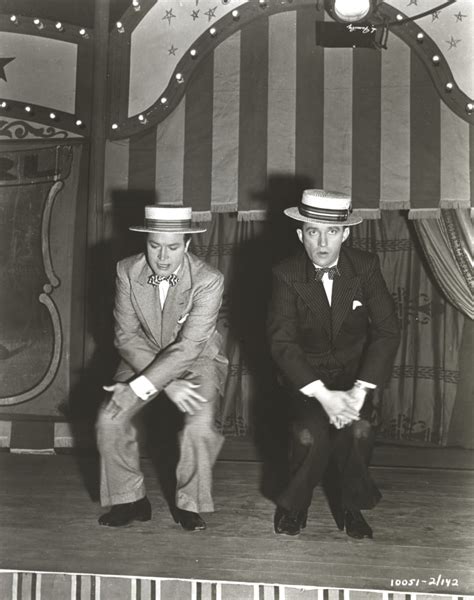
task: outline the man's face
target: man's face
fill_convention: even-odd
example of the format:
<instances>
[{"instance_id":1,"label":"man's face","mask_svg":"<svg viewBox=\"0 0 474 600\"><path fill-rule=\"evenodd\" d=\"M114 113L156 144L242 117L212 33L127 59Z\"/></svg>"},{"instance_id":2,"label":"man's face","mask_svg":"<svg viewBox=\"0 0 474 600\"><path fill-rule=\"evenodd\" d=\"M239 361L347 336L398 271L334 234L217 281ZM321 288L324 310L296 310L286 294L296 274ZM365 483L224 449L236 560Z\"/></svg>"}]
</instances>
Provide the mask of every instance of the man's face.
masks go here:
<instances>
[{"instance_id":1,"label":"man's face","mask_svg":"<svg viewBox=\"0 0 474 600\"><path fill-rule=\"evenodd\" d=\"M184 239L184 234L178 233L157 232L155 233L149 233L147 237L146 252L147 258L149 265L155 274L159 276L166 276L171 274L181 265L184 255L188 248L189 244L189 239L186 243Z\"/></svg>"},{"instance_id":2,"label":"man's face","mask_svg":"<svg viewBox=\"0 0 474 600\"><path fill-rule=\"evenodd\" d=\"M349 235L349 228L338 225L321 224L305 223L304 221L302 229L297 229L297 234L299 239L303 244L308 256L312 262L321 267L326 267L335 263L338 257L342 243L346 240Z\"/></svg>"}]
</instances>

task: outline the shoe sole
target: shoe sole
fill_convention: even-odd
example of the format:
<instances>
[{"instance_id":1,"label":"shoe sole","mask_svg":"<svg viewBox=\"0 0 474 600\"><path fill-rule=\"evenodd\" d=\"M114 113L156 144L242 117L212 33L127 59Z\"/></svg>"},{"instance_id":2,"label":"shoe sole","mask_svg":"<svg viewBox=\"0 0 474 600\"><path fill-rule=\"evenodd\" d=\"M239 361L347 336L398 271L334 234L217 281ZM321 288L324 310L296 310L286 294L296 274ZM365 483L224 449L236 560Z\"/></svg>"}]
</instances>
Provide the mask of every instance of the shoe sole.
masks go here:
<instances>
[{"instance_id":1,"label":"shoe sole","mask_svg":"<svg viewBox=\"0 0 474 600\"><path fill-rule=\"evenodd\" d=\"M135 517L132 519L124 523L115 524L113 523L105 523L98 520L99 525L103 526L112 527L125 527L131 525L134 521L141 522L146 522L151 520L151 516L146 516L142 517Z\"/></svg>"}]
</instances>

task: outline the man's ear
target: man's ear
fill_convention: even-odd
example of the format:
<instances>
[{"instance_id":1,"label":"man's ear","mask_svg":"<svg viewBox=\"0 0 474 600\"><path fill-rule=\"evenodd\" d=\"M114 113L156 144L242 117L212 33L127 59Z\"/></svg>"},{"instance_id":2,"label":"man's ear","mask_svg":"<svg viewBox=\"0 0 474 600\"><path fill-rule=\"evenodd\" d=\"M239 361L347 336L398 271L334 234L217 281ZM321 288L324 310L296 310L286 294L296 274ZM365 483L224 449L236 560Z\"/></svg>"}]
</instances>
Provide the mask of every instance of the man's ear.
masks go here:
<instances>
[{"instance_id":1,"label":"man's ear","mask_svg":"<svg viewBox=\"0 0 474 600\"><path fill-rule=\"evenodd\" d=\"M190 246L191 239L188 239L185 243L185 252L188 252L189 244Z\"/></svg>"},{"instance_id":2,"label":"man's ear","mask_svg":"<svg viewBox=\"0 0 474 600\"><path fill-rule=\"evenodd\" d=\"M350 229L349 227L345 227L343 233L343 242L346 241L350 234Z\"/></svg>"},{"instance_id":3,"label":"man's ear","mask_svg":"<svg viewBox=\"0 0 474 600\"><path fill-rule=\"evenodd\" d=\"M298 238L301 243L303 243L303 232L301 228L297 228L296 231Z\"/></svg>"}]
</instances>

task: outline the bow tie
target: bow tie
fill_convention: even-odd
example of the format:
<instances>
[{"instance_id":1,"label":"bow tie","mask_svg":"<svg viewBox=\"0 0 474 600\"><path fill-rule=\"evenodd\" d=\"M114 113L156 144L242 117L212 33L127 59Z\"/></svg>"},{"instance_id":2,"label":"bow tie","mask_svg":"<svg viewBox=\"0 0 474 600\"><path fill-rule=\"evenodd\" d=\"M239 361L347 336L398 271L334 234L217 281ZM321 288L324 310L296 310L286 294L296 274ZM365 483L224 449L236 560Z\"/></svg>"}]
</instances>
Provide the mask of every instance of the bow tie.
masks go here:
<instances>
[{"instance_id":1,"label":"bow tie","mask_svg":"<svg viewBox=\"0 0 474 600\"><path fill-rule=\"evenodd\" d=\"M321 282L324 274L325 273L329 274L328 275L329 279L333 280L336 277L340 276L340 275L339 271L336 264L335 266L329 267L319 268L315 268L315 280Z\"/></svg>"},{"instance_id":2,"label":"bow tie","mask_svg":"<svg viewBox=\"0 0 474 600\"><path fill-rule=\"evenodd\" d=\"M179 279L177 275L173 274L166 276L159 276L155 274L153 274L148 277L147 283L151 285L156 286L163 281L167 281L171 287L175 287L179 280Z\"/></svg>"}]
</instances>

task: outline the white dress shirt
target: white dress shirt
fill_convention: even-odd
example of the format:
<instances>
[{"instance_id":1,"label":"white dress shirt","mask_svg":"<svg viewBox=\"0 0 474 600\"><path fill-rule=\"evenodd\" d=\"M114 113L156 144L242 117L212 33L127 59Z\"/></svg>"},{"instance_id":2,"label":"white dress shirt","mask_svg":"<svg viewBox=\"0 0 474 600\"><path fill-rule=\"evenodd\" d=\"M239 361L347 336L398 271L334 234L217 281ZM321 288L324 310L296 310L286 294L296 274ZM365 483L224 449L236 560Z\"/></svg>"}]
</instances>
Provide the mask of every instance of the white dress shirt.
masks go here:
<instances>
[{"instance_id":1,"label":"white dress shirt","mask_svg":"<svg viewBox=\"0 0 474 600\"><path fill-rule=\"evenodd\" d=\"M316 380L311 382L300 389L300 392L308 396L314 396L314 394L324 386L323 382L320 380ZM330 306L331 306L333 285L334 280L329 278L327 271L323 275L321 280ZM376 385L360 380L355 380L368 389L376 389ZM327 268L337 266L337 260L330 265L327 265ZM315 270L323 268L313 263Z\"/></svg>"},{"instance_id":2,"label":"white dress shirt","mask_svg":"<svg viewBox=\"0 0 474 600\"><path fill-rule=\"evenodd\" d=\"M138 397L144 401L148 400L152 396L157 393L157 390L150 380L145 376L141 375L129 382L129 384L132 390ZM161 310L163 310L170 286L169 281L163 280L158 285ZM173 274L177 275L181 267L181 264L174 272Z\"/></svg>"}]
</instances>

